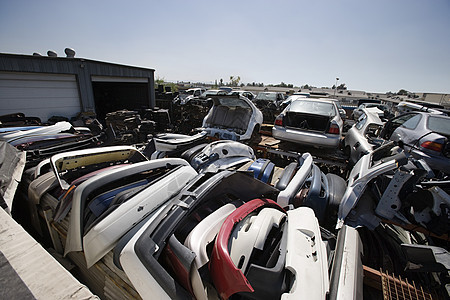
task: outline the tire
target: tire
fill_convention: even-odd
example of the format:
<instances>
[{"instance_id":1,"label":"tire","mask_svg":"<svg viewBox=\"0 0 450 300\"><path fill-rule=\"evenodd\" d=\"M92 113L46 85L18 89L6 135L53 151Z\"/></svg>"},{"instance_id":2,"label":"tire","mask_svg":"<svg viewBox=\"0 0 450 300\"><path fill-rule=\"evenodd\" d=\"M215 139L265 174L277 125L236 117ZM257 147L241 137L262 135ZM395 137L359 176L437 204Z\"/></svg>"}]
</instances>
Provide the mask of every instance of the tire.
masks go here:
<instances>
[{"instance_id":1,"label":"tire","mask_svg":"<svg viewBox=\"0 0 450 300\"><path fill-rule=\"evenodd\" d=\"M260 127L258 123L254 128L251 136L249 140L249 144L258 144L260 142L261 138L261 136L259 132Z\"/></svg>"}]
</instances>

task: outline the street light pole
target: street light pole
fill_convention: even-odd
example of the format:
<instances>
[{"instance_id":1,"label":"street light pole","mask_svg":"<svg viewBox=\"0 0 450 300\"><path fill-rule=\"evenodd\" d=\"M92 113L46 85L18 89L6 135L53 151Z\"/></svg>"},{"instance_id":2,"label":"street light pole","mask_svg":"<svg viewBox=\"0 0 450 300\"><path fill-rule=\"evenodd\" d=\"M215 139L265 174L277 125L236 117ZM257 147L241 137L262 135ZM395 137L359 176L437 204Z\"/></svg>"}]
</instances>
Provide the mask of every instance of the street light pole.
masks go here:
<instances>
[{"instance_id":1,"label":"street light pole","mask_svg":"<svg viewBox=\"0 0 450 300\"><path fill-rule=\"evenodd\" d=\"M336 95L337 85L337 81L338 83L339 79L340 78L336 77L335 87L334 92L334 96Z\"/></svg>"}]
</instances>

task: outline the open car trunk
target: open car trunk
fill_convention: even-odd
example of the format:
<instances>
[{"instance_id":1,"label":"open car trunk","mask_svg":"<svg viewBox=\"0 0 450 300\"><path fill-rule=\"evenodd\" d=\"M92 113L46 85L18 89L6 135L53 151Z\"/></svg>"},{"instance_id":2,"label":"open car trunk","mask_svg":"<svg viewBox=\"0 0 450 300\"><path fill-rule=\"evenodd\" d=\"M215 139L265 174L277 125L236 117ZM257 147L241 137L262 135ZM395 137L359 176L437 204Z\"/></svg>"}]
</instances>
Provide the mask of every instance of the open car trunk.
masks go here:
<instances>
[{"instance_id":1,"label":"open car trunk","mask_svg":"<svg viewBox=\"0 0 450 300\"><path fill-rule=\"evenodd\" d=\"M223 128L231 129L237 132L246 132L250 118L252 113L251 109L238 106L227 106L219 105L213 107L212 113L206 121L208 127L212 127Z\"/></svg>"},{"instance_id":2,"label":"open car trunk","mask_svg":"<svg viewBox=\"0 0 450 300\"><path fill-rule=\"evenodd\" d=\"M324 132L328 129L329 125L330 118L327 116L307 114L292 112L287 112L285 119L285 126L297 129L319 131Z\"/></svg>"}]
</instances>

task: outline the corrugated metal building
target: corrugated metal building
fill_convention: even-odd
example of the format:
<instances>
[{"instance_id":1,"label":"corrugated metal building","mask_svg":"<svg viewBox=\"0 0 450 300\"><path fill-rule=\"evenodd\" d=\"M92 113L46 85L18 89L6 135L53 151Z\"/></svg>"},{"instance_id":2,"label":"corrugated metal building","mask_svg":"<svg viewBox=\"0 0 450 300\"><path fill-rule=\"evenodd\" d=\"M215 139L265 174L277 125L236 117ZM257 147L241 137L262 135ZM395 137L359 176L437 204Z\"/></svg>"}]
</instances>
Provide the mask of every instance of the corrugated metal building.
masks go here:
<instances>
[{"instance_id":1,"label":"corrugated metal building","mask_svg":"<svg viewBox=\"0 0 450 300\"><path fill-rule=\"evenodd\" d=\"M154 78L154 70L150 69L116 64L73 57L63 57L28 55L4 54L0 52L0 115L21 112L30 117L39 117L42 121L46 121L53 116L61 116L69 118L75 116L80 112L94 111L99 119L103 119L108 112L124 109L148 108L155 106Z\"/></svg>"}]
</instances>

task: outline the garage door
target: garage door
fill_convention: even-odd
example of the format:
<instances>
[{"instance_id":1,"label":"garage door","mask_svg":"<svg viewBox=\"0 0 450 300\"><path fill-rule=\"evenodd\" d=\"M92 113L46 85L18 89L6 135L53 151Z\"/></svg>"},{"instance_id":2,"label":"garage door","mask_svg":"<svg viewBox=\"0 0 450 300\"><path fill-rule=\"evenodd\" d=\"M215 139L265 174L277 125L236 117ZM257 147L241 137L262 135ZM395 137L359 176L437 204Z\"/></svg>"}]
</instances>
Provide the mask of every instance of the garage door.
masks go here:
<instances>
[{"instance_id":1,"label":"garage door","mask_svg":"<svg viewBox=\"0 0 450 300\"><path fill-rule=\"evenodd\" d=\"M0 115L22 112L28 117L39 117L44 122L53 116L61 116L70 118L77 115L81 110L80 99L75 75L69 75L34 73L24 73L0 72Z\"/></svg>"}]
</instances>

